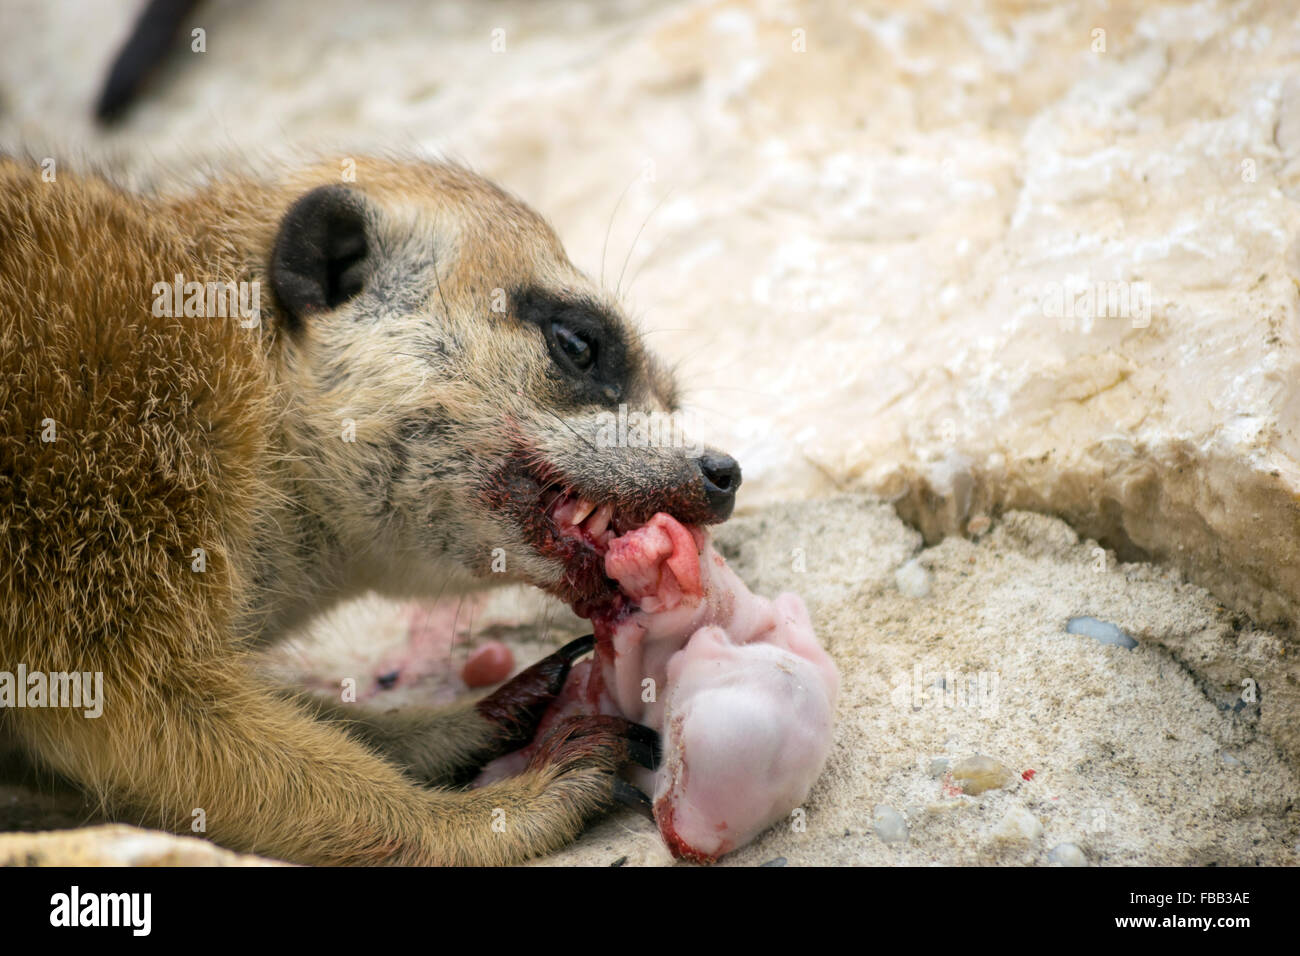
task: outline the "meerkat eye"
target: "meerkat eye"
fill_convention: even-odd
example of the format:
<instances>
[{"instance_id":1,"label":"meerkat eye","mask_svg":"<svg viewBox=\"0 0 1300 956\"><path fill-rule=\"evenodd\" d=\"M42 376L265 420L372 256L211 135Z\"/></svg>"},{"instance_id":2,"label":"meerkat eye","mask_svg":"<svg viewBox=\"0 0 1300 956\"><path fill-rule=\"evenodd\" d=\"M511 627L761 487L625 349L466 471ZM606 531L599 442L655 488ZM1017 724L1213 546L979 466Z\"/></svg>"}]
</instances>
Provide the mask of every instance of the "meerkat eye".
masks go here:
<instances>
[{"instance_id":1,"label":"meerkat eye","mask_svg":"<svg viewBox=\"0 0 1300 956\"><path fill-rule=\"evenodd\" d=\"M595 360L596 344L586 336L573 330L564 324L556 322L552 326L552 334L563 353L577 371L585 371L591 367Z\"/></svg>"}]
</instances>

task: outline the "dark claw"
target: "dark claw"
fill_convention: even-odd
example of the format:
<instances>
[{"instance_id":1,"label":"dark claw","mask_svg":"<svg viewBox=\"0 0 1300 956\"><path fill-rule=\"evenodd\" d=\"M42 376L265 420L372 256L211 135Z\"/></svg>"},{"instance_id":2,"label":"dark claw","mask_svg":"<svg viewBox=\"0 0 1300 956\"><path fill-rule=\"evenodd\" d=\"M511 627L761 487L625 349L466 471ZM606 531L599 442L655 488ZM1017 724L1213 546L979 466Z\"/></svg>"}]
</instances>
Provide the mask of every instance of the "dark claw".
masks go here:
<instances>
[{"instance_id":1,"label":"dark claw","mask_svg":"<svg viewBox=\"0 0 1300 956\"><path fill-rule=\"evenodd\" d=\"M564 645L552 654L551 657L563 657L571 665L587 653L594 650L595 644L594 633L575 639Z\"/></svg>"},{"instance_id":2,"label":"dark claw","mask_svg":"<svg viewBox=\"0 0 1300 956\"><path fill-rule=\"evenodd\" d=\"M593 634L573 640L514 677L476 705L481 716L503 728L500 742L504 752L524 745L531 741L539 722L564 685L573 664L584 655L594 649L595 641Z\"/></svg>"},{"instance_id":3,"label":"dark claw","mask_svg":"<svg viewBox=\"0 0 1300 956\"><path fill-rule=\"evenodd\" d=\"M624 806L629 807L653 822L655 818L651 800L637 787L621 778L616 778L613 785L613 796L616 802Z\"/></svg>"},{"instance_id":4,"label":"dark claw","mask_svg":"<svg viewBox=\"0 0 1300 956\"><path fill-rule=\"evenodd\" d=\"M662 759L662 748L659 734L651 728L638 724L629 722L623 735L626 739L628 756L631 761L649 770L657 770Z\"/></svg>"}]
</instances>

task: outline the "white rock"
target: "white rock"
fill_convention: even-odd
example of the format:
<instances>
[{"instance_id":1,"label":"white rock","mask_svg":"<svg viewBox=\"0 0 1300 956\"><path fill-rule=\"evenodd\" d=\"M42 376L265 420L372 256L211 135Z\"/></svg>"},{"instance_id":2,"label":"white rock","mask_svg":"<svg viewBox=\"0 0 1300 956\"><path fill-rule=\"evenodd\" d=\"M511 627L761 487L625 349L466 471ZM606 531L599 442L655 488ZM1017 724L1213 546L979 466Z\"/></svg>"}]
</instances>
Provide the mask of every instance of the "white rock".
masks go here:
<instances>
[{"instance_id":1,"label":"white rock","mask_svg":"<svg viewBox=\"0 0 1300 956\"><path fill-rule=\"evenodd\" d=\"M1042 836L1042 824L1036 816L1023 807L1012 808L993 830L993 837L997 842L1012 843L1033 843Z\"/></svg>"},{"instance_id":2,"label":"white rock","mask_svg":"<svg viewBox=\"0 0 1300 956\"><path fill-rule=\"evenodd\" d=\"M1053 848L1049 855L1049 861L1060 866L1073 867L1080 867L1087 866L1087 858L1078 846L1072 843L1062 843Z\"/></svg>"},{"instance_id":3,"label":"white rock","mask_svg":"<svg viewBox=\"0 0 1300 956\"><path fill-rule=\"evenodd\" d=\"M1090 637L1100 643L1113 645L1131 649L1138 646L1138 642L1125 632L1112 623L1085 616L1069 618L1066 628L1067 633Z\"/></svg>"},{"instance_id":4,"label":"white rock","mask_svg":"<svg viewBox=\"0 0 1300 956\"><path fill-rule=\"evenodd\" d=\"M895 575L896 586L900 592L910 597L919 598L926 597L931 591L933 579L932 573L920 564L919 560L914 559L909 561L896 570Z\"/></svg>"}]
</instances>

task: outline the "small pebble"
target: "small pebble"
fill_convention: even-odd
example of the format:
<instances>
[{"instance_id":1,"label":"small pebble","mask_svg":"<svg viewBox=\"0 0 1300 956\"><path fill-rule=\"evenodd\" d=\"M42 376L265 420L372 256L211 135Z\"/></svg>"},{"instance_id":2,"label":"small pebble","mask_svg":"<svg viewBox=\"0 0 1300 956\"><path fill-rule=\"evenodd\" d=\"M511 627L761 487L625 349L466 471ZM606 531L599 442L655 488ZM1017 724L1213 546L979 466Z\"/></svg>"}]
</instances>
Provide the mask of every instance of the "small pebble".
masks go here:
<instances>
[{"instance_id":1,"label":"small pebble","mask_svg":"<svg viewBox=\"0 0 1300 956\"><path fill-rule=\"evenodd\" d=\"M881 804L874 807L873 816L873 827L878 837L886 844L904 843L908 840L909 833L906 821L900 813L890 806Z\"/></svg>"},{"instance_id":2,"label":"small pebble","mask_svg":"<svg viewBox=\"0 0 1300 956\"><path fill-rule=\"evenodd\" d=\"M1021 843L1032 843L1042 836L1042 824L1036 816L1024 808L1018 807L1011 810L999 823L993 831L994 838L1002 842Z\"/></svg>"},{"instance_id":3,"label":"small pebble","mask_svg":"<svg viewBox=\"0 0 1300 956\"><path fill-rule=\"evenodd\" d=\"M933 577L930 571L921 565L918 559L912 559L897 569L895 573L895 579L898 590L906 596L917 598L926 597L931 592Z\"/></svg>"},{"instance_id":4,"label":"small pebble","mask_svg":"<svg viewBox=\"0 0 1300 956\"><path fill-rule=\"evenodd\" d=\"M977 538L987 532L991 526L991 519L985 515L976 515L967 523L967 533L972 537Z\"/></svg>"},{"instance_id":5,"label":"small pebble","mask_svg":"<svg viewBox=\"0 0 1300 956\"><path fill-rule=\"evenodd\" d=\"M1005 787L1016 779L1016 774L1006 766L989 757L977 754L960 761L952 767L951 772L954 781L965 794L974 796L989 790Z\"/></svg>"},{"instance_id":6,"label":"small pebble","mask_svg":"<svg viewBox=\"0 0 1300 956\"><path fill-rule=\"evenodd\" d=\"M1091 637L1101 643L1114 645L1131 649L1137 646L1138 642L1133 638L1113 624L1090 617L1082 616L1069 619L1066 626L1067 633Z\"/></svg>"},{"instance_id":7,"label":"small pebble","mask_svg":"<svg viewBox=\"0 0 1300 956\"><path fill-rule=\"evenodd\" d=\"M1221 756L1222 762L1229 767L1239 767L1243 765L1243 762L1231 754L1222 751Z\"/></svg>"},{"instance_id":8,"label":"small pebble","mask_svg":"<svg viewBox=\"0 0 1300 956\"><path fill-rule=\"evenodd\" d=\"M947 773L951 765L950 759L944 758L936 758L931 760L929 767L929 775L933 778L938 778Z\"/></svg>"},{"instance_id":9,"label":"small pebble","mask_svg":"<svg viewBox=\"0 0 1300 956\"><path fill-rule=\"evenodd\" d=\"M611 867L620 867L624 866L627 862L628 858L627 856L622 856L617 859L608 865Z\"/></svg>"},{"instance_id":10,"label":"small pebble","mask_svg":"<svg viewBox=\"0 0 1300 956\"><path fill-rule=\"evenodd\" d=\"M787 863L787 859L784 857L776 857L759 865L761 867L784 867Z\"/></svg>"},{"instance_id":11,"label":"small pebble","mask_svg":"<svg viewBox=\"0 0 1300 956\"><path fill-rule=\"evenodd\" d=\"M1077 845L1070 843L1062 843L1053 848L1049 855L1049 861L1067 867L1082 867L1088 865L1085 855Z\"/></svg>"}]
</instances>

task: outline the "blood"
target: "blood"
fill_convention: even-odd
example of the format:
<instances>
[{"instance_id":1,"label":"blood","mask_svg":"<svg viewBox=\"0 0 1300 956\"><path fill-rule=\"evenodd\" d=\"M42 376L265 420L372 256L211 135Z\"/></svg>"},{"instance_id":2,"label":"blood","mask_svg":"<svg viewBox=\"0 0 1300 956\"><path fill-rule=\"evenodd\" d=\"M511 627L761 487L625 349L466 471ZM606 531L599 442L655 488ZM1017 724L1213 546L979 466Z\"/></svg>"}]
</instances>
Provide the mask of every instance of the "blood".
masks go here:
<instances>
[{"instance_id":1,"label":"blood","mask_svg":"<svg viewBox=\"0 0 1300 956\"><path fill-rule=\"evenodd\" d=\"M674 812L671 804L665 804L661 806L657 804L655 810L657 822L659 826L661 835L673 856L676 858L698 863L714 863L718 857L704 854L698 851L683 839L677 832L674 825Z\"/></svg>"}]
</instances>

